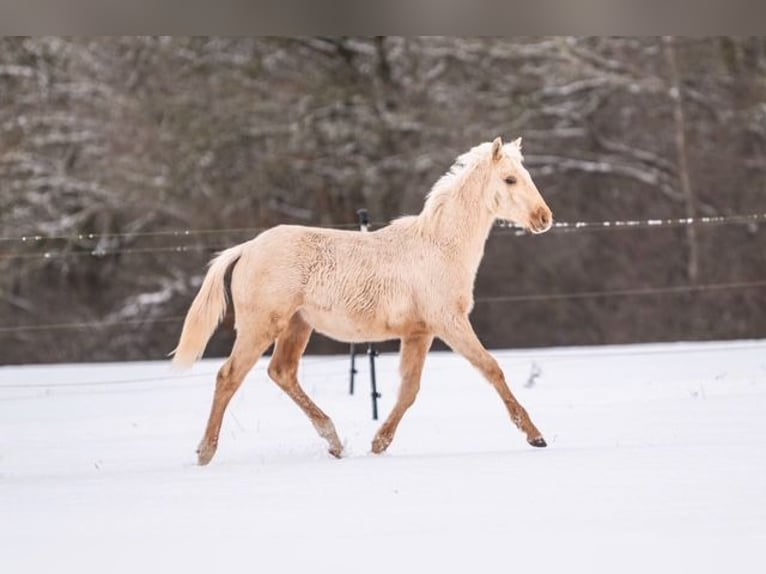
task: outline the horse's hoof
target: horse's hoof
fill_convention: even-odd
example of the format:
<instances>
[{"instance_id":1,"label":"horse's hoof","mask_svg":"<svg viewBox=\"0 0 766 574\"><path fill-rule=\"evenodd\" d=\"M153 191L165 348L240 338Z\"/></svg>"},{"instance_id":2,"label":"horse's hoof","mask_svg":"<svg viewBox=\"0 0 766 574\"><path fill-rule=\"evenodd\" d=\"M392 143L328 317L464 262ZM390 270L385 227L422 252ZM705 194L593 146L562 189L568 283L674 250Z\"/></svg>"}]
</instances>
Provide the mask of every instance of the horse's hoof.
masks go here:
<instances>
[{"instance_id":1,"label":"horse's hoof","mask_svg":"<svg viewBox=\"0 0 766 574\"><path fill-rule=\"evenodd\" d=\"M547 444L543 437L538 437L527 441L531 446L538 447L542 448L547 446Z\"/></svg>"},{"instance_id":2,"label":"horse's hoof","mask_svg":"<svg viewBox=\"0 0 766 574\"><path fill-rule=\"evenodd\" d=\"M343 455L343 451L342 447L334 448L335 447L328 449L329 454L333 456L333 457L337 459L341 459Z\"/></svg>"},{"instance_id":3,"label":"horse's hoof","mask_svg":"<svg viewBox=\"0 0 766 574\"><path fill-rule=\"evenodd\" d=\"M209 445L200 445L196 452L198 456L198 465L202 466L206 466L212 459L216 451L216 447Z\"/></svg>"},{"instance_id":4,"label":"horse's hoof","mask_svg":"<svg viewBox=\"0 0 766 574\"><path fill-rule=\"evenodd\" d=\"M376 437L372 443L372 452L375 454L381 454L386 451L392 440L389 438Z\"/></svg>"}]
</instances>

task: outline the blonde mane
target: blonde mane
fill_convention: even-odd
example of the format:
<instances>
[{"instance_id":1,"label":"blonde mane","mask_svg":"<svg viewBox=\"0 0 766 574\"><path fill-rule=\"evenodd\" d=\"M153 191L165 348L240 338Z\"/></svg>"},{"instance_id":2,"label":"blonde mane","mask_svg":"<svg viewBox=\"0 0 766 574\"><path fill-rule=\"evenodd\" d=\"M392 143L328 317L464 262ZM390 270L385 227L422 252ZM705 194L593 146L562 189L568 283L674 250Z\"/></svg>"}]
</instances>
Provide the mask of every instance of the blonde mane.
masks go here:
<instances>
[{"instance_id":1,"label":"blonde mane","mask_svg":"<svg viewBox=\"0 0 766 574\"><path fill-rule=\"evenodd\" d=\"M429 219L437 216L446 202L453 194L462 192L470 186L466 185L475 177L480 180L478 169L489 165L492 142L485 142L458 156L450 168L433 186L427 195L422 213ZM523 159L518 141L503 145L503 152L522 163Z\"/></svg>"}]
</instances>

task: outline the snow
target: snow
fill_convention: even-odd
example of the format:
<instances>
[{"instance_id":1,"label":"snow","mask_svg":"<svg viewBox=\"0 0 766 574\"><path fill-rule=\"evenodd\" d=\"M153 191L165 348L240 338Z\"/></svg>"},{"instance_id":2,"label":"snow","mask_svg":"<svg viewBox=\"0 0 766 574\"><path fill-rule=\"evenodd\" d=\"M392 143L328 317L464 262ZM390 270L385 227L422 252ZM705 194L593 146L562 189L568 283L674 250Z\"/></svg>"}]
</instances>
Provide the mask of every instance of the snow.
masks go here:
<instances>
[{"instance_id":1,"label":"snow","mask_svg":"<svg viewBox=\"0 0 766 574\"><path fill-rule=\"evenodd\" d=\"M207 417L218 360L204 360L189 373L178 375L165 362L11 367L0 368L0 573L294 572L588 572L764 572L766 535L766 341L731 342L495 352L516 394L548 439L548 449L532 449L510 422L497 395L463 359L448 353L432 353L427 361L421 393L385 456L371 455L368 447L378 424L370 420L368 361L360 360L356 395L348 395L348 357L306 357L301 369L305 389L334 420L347 448L346 459L332 459L302 412L265 377L265 361L260 362L228 409L217 456L207 468L196 467L194 451ZM377 363L383 416L395 400L397 359L384 354ZM524 386L536 363L540 372L531 387Z\"/></svg>"}]
</instances>

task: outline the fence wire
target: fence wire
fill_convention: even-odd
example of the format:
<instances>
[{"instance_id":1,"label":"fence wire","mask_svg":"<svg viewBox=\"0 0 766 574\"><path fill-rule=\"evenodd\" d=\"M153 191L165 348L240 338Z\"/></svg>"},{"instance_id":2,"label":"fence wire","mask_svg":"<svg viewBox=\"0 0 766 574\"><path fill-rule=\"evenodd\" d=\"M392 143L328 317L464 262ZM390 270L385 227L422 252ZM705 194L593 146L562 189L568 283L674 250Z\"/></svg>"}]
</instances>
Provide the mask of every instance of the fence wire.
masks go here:
<instances>
[{"instance_id":1,"label":"fence wire","mask_svg":"<svg viewBox=\"0 0 766 574\"><path fill-rule=\"evenodd\" d=\"M151 238L169 238L178 239L241 233L258 234L266 229L257 227L243 227L245 228L171 230L146 232L102 234L46 235L36 234L0 237L0 243L20 243L36 251L12 251L0 252L0 259L24 259L35 258L48 259L72 257L84 257L104 258L111 255L124 254L128 255L141 254L164 253L168 254L193 252L210 253L226 248L228 245L191 244L151 247L121 248L110 248L97 245L91 249L62 248L56 249L45 249L46 242L65 241L69 242L124 239ZM656 219L560 222L555 222L548 233L566 233L590 231L605 231L673 228L690 226L755 225L766 221L766 213L698 217L694 218L664 218ZM518 236L529 235L528 231L514 224L497 223L495 235L503 235L508 234ZM358 229L358 224L338 223L318 227L333 229ZM371 223L374 228L386 227L386 222Z\"/></svg>"},{"instance_id":2,"label":"fence wire","mask_svg":"<svg viewBox=\"0 0 766 574\"><path fill-rule=\"evenodd\" d=\"M268 228L262 227L241 227L237 228L184 229L180 230L161 230L142 232L98 233L80 233L52 235L33 233L17 236L0 236L0 242L16 242L31 244L47 241L67 241L72 242L90 240L113 239L130 239L142 237L190 237L232 233L258 233ZM337 223L320 226L325 228L344 229L358 229L358 223Z\"/></svg>"},{"instance_id":3,"label":"fence wire","mask_svg":"<svg viewBox=\"0 0 766 574\"><path fill-rule=\"evenodd\" d=\"M541 353L528 350L493 350L492 354L500 361L554 361L633 356L654 356L672 353L687 355L691 354L723 352L729 353L733 350L747 350L764 347L762 343L750 342L735 344L728 342L721 347L714 343L704 342L698 347L675 349L643 347L638 349L615 349L587 351L581 347L574 351L568 349L554 350L547 349ZM110 378L70 381L11 383L0 382L0 391L9 390L41 391L46 392L53 390L90 388L123 389L132 385L171 383L175 381L184 381L181 388L188 388L190 379L201 379L200 384L208 386L214 384L217 369L191 373L159 374L155 376L139 376L132 378ZM349 372L347 366L341 369L316 373L311 370L313 366L325 366L329 364L347 364L349 360L348 355L301 357L301 381L305 384L325 381L330 378L347 376ZM264 355L264 360L248 373L248 377L263 377L267 369L268 356ZM453 371L455 366L442 364L429 366L427 373ZM398 374L396 366L390 365L382 370L396 378ZM216 359L223 362L222 356Z\"/></svg>"},{"instance_id":4,"label":"fence wire","mask_svg":"<svg viewBox=\"0 0 766 574\"><path fill-rule=\"evenodd\" d=\"M96 259L103 259L112 255L135 254L168 253L185 253L196 252L208 254L227 248L226 246L196 245L180 245L176 246L152 247L117 249L102 249L98 248L90 250L48 250L41 252L14 252L0 253L0 260L5 259L47 259L77 257L92 257Z\"/></svg>"},{"instance_id":5,"label":"fence wire","mask_svg":"<svg viewBox=\"0 0 766 574\"><path fill-rule=\"evenodd\" d=\"M737 224L742 225L751 225L766 222L766 213L716 216L673 218L648 219L638 220L616 220L587 222L583 221L573 222L555 222L549 232L567 233L581 231L603 231L671 228L694 226L713 226ZM517 225L498 223L499 227L511 230L518 235L524 235L530 233Z\"/></svg>"},{"instance_id":6,"label":"fence wire","mask_svg":"<svg viewBox=\"0 0 766 574\"><path fill-rule=\"evenodd\" d=\"M624 289L598 290L562 293L551 293L515 294L477 297L474 302L478 305L488 303L557 301L564 300L635 296L645 296L731 290L762 288L766 287L766 279L759 280L702 284L661 286ZM11 326L0 326L0 333L17 333L54 330L97 330L120 326L166 323L180 323L185 319L184 315L164 317L151 317L111 321L76 322L70 323Z\"/></svg>"},{"instance_id":7,"label":"fence wire","mask_svg":"<svg viewBox=\"0 0 766 574\"><path fill-rule=\"evenodd\" d=\"M718 283L639 287L627 289L593 290L580 292L515 294L476 297L476 304L507 302L526 302L658 295L759 288L766 287L766 278L757 280ZM752 225L766 221L766 213L688 218L667 218L661 219L560 222L555 223L550 231L564 233L599 230L626 230L672 228L685 226ZM20 242L33 246L49 240L96 240L122 238L155 237L189 238L229 233L260 232L262 228L245 227L241 228L216 229L174 230L128 233L60 235L30 235L0 237L0 242ZM109 255L127 254L176 253L201 252L208 254L226 247L225 245L198 245L168 246L118 249L68 250L47 250L40 252L0 252L0 259L31 258L51 259L57 257L88 256L103 258ZM75 330L102 329L119 326L182 322L185 316L151 317L119 320L12 326L0 326L0 333L17 333L52 330ZM526 231L518 226L507 224L497 224L500 231L507 231L514 235L526 235ZM357 228L358 224L336 224L323 227L332 228ZM378 228L386 223L373 224Z\"/></svg>"},{"instance_id":8,"label":"fence wire","mask_svg":"<svg viewBox=\"0 0 766 574\"><path fill-rule=\"evenodd\" d=\"M609 297L640 296L692 292L715 291L766 287L766 280L747 281L703 284L694 284L607 290L560 293L488 296L477 298L475 302L513 302L536 301L547 301Z\"/></svg>"}]
</instances>

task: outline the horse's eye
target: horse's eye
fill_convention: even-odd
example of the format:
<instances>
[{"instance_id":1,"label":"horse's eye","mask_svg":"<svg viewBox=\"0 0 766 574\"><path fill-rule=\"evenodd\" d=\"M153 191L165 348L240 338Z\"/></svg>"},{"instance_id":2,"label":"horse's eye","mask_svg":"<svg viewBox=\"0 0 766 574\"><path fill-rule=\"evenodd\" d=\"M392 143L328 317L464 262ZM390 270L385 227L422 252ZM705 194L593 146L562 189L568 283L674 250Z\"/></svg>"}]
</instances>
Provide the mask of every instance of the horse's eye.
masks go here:
<instances>
[{"instance_id":1,"label":"horse's eye","mask_svg":"<svg viewBox=\"0 0 766 574\"><path fill-rule=\"evenodd\" d=\"M505 182L510 185L512 185L516 183L517 182L516 178L512 176L509 176L505 178Z\"/></svg>"}]
</instances>

